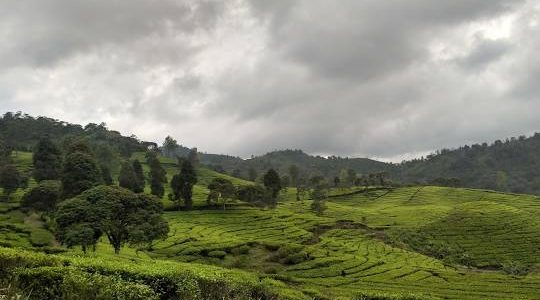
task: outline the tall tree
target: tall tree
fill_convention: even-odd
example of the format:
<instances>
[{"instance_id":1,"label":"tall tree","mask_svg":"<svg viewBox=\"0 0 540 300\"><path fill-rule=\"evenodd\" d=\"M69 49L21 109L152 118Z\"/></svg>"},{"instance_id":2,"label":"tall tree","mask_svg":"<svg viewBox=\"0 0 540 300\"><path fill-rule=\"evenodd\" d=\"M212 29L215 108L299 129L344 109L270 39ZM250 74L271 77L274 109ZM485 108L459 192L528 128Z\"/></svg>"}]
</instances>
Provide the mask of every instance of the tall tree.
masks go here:
<instances>
[{"instance_id":1,"label":"tall tree","mask_svg":"<svg viewBox=\"0 0 540 300\"><path fill-rule=\"evenodd\" d=\"M183 201L186 209L191 209L193 205L192 198L193 191L193 187L197 181L197 175L195 169L189 160L184 160L182 164L178 179L179 189L178 189L180 197Z\"/></svg>"},{"instance_id":2,"label":"tall tree","mask_svg":"<svg viewBox=\"0 0 540 300\"><path fill-rule=\"evenodd\" d=\"M132 165L129 161L125 161L122 165L120 171L118 180L119 182L119 186L130 190L136 193L139 193L143 191L140 186L139 182Z\"/></svg>"},{"instance_id":3,"label":"tall tree","mask_svg":"<svg viewBox=\"0 0 540 300\"><path fill-rule=\"evenodd\" d=\"M9 159L11 155L12 149L2 140L0 140L0 165L4 164L9 162Z\"/></svg>"},{"instance_id":4,"label":"tall tree","mask_svg":"<svg viewBox=\"0 0 540 300\"><path fill-rule=\"evenodd\" d=\"M0 185L3 189L4 195L8 201L11 194L15 192L18 188L22 187L23 183L23 179L21 174L18 170L15 165L11 164L7 164L0 167Z\"/></svg>"},{"instance_id":5,"label":"tall tree","mask_svg":"<svg viewBox=\"0 0 540 300\"><path fill-rule=\"evenodd\" d=\"M152 194L160 198L164 196L164 188L163 184L167 182L166 173L165 169L162 166L158 158L157 153L149 150L146 154L147 163L150 169L149 176L151 190L151 194Z\"/></svg>"},{"instance_id":6,"label":"tall tree","mask_svg":"<svg viewBox=\"0 0 540 300\"><path fill-rule=\"evenodd\" d=\"M191 166L197 167L199 164L200 159L199 156L197 148L191 148L187 156L187 160L193 165Z\"/></svg>"},{"instance_id":7,"label":"tall tree","mask_svg":"<svg viewBox=\"0 0 540 300\"><path fill-rule=\"evenodd\" d=\"M277 204L277 200L280 190L282 189L281 180L278 173L273 169L271 169L267 171L263 178L264 187L271 192L271 198L272 202L271 205L274 206Z\"/></svg>"},{"instance_id":8,"label":"tall tree","mask_svg":"<svg viewBox=\"0 0 540 300\"><path fill-rule=\"evenodd\" d=\"M82 142L77 142L70 146L65 158L62 173L62 180L63 198L69 198L75 196L90 188L94 187L102 182L102 176L94 158L86 144Z\"/></svg>"},{"instance_id":9,"label":"tall tree","mask_svg":"<svg viewBox=\"0 0 540 300\"><path fill-rule=\"evenodd\" d=\"M145 178L143 168L139 160L137 159L136 158L133 162L133 169L135 173L139 187L140 190L143 191L145 186Z\"/></svg>"},{"instance_id":10,"label":"tall tree","mask_svg":"<svg viewBox=\"0 0 540 300\"><path fill-rule=\"evenodd\" d=\"M298 183L299 175L299 170L297 166L293 164L289 166L288 172L290 177L291 183L293 187L297 187Z\"/></svg>"},{"instance_id":11,"label":"tall tree","mask_svg":"<svg viewBox=\"0 0 540 300\"><path fill-rule=\"evenodd\" d=\"M82 245L84 251L88 245L95 245L102 233L106 235L116 254L120 252L121 247L127 243L131 245L149 245L154 240L165 237L169 230L167 222L162 217L163 207L161 201L155 197L145 194L136 194L126 189L114 186L98 186L85 192L79 196L65 201L61 204L57 214L58 231L57 236L63 243L69 246Z\"/></svg>"},{"instance_id":12,"label":"tall tree","mask_svg":"<svg viewBox=\"0 0 540 300\"><path fill-rule=\"evenodd\" d=\"M164 141L162 147L162 151L164 156L170 157L173 158L176 154L176 152L179 146L176 140L170 136L167 136Z\"/></svg>"},{"instance_id":13,"label":"tall tree","mask_svg":"<svg viewBox=\"0 0 540 300\"><path fill-rule=\"evenodd\" d=\"M45 137L40 139L35 148L33 154L33 173L34 177L38 182L44 180L56 180L60 178L62 173L62 154L60 150L48 137Z\"/></svg>"}]
</instances>

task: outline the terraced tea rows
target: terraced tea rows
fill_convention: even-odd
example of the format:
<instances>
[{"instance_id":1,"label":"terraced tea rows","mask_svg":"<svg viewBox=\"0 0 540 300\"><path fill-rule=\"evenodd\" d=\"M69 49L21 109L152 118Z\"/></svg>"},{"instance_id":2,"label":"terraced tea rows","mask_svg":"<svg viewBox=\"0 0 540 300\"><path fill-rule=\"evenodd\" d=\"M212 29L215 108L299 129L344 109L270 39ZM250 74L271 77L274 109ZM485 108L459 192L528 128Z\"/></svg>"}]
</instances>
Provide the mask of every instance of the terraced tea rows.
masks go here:
<instances>
[{"instance_id":1,"label":"terraced tea rows","mask_svg":"<svg viewBox=\"0 0 540 300\"><path fill-rule=\"evenodd\" d=\"M511 276L501 271L484 271L468 268L416 252L408 244L400 247L388 238L397 232L417 232L441 241L448 239L464 248L470 247L477 262L502 257L513 252L512 260L523 258L522 263L538 263L536 236L540 231L530 214L538 208L536 197L508 195L472 190L429 187L416 187L390 190L378 190L331 198L324 216L318 217L309 211L310 201L297 202L287 197L274 211L246 207L225 211L172 212L167 214L173 235L165 241L156 244L151 255L174 260L202 262L259 271L297 286L308 295L314 292L332 297L349 296L368 291L376 293L393 294L405 292L421 296L460 299L536 299L540 298L540 276L533 270L526 276ZM455 220L456 215L470 214L472 216ZM433 227L441 230L428 234L428 229ZM483 215L477 216L484 206L488 206ZM478 244L465 242L478 239ZM509 222L500 222L501 215ZM284 253L290 257L281 260ZM236 251L247 246L244 252ZM222 255L214 256L217 250ZM522 242L514 239L525 238Z\"/></svg>"}]
</instances>

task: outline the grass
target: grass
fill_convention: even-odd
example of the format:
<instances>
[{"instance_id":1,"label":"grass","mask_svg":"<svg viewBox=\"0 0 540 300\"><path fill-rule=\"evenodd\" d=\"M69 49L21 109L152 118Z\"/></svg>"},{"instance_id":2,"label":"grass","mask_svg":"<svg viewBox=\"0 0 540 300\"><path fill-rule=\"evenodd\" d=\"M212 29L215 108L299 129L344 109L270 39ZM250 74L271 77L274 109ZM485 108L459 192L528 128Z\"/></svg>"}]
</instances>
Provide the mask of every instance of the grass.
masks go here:
<instances>
[{"instance_id":1,"label":"grass","mask_svg":"<svg viewBox=\"0 0 540 300\"><path fill-rule=\"evenodd\" d=\"M97 252L84 255L77 248L55 255L38 254L30 250L45 251L57 249L51 235L34 216L28 216L17 209L21 191L11 201L0 205L0 244L30 251L0 249L0 264L10 260L7 256L19 255L34 262L27 269L28 284L51 276L76 287L91 285L129 286L149 296L162 291L149 282L186 279L183 274L190 274L190 284L199 292L217 287L205 281L216 282L230 292L225 299L257 298L249 292L257 291L271 299L540 299L540 210L540 199L536 196L508 194L479 190L433 187L411 187L391 189L331 189L324 215L318 216L310 211L311 200L296 201L293 187L284 192L276 209L257 208L239 202L224 211L203 209L208 191L205 185L216 177L226 177L239 186L252 183L198 167L199 181L194 191L196 209L189 211L167 211L165 215L171 230L167 239L155 242L150 251L124 248L119 256L114 255L111 247L103 241L98 246ZM174 161L162 157L169 179L178 171ZM141 153L135 154L147 169Z\"/></svg>"}]
</instances>

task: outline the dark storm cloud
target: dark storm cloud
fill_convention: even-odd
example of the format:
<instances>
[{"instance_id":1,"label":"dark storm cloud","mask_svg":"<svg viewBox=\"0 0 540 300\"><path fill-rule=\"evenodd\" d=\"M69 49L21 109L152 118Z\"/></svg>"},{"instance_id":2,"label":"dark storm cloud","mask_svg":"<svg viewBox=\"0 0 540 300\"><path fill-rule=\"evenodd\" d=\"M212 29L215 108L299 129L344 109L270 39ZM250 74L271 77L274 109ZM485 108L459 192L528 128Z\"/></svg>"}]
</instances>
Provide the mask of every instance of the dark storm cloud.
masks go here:
<instances>
[{"instance_id":1,"label":"dark storm cloud","mask_svg":"<svg viewBox=\"0 0 540 300\"><path fill-rule=\"evenodd\" d=\"M534 113L540 109L540 60L536 52L540 44L539 5L534 1L473 0L433 1L429 0L341 1L306 0L156 1L152 0L108 1L21 0L4 2L0 15L0 38L7 42L0 46L0 103L2 108L52 116L74 122L108 122L112 128L153 140L160 140L169 133L183 143L207 151L246 156L283 148L300 148L312 153L377 157L397 160L440 148L490 140L540 130L540 121Z\"/></svg>"}]
</instances>

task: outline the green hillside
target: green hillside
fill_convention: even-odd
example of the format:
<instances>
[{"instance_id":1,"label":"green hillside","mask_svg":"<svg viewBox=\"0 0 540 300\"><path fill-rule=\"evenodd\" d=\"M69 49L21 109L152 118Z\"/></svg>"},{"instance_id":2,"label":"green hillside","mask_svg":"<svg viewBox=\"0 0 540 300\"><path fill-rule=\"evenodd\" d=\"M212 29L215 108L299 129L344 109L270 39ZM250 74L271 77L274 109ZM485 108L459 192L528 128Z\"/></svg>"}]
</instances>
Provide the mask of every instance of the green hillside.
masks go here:
<instances>
[{"instance_id":1,"label":"green hillside","mask_svg":"<svg viewBox=\"0 0 540 300\"><path fill-rule=\"evenodd\" d=\"M18 209L21 190L10 203L0 203L0 245L25 251L0 248L0 263L11 275L16 274L23 291L34 291L34 299L48 298L47 293L67 295L71 292L80 295L85 291L91 295L98 293L113 293L104 286L127 286L126 290L117 287L116 293L127 299L141 299L127 293L134 290L148 298L160 295L188 293L195 299L310 299L314 297L332 299L394 299L406 297L413 299L540 299L540 223L536 217L540 211L540 198L534 196L498 193L490 191L435 187L348 189L332 189L325 213L319 217L310 210L311 199L296 201L292 187L283 193L276 209L252 207L239 201L224 210L206 209L207 184L215 177L226 177L239 186L251 183L203 168L198 168L199 181L194 190L194 211L171 211L164 213L171 229L168 238L153 243L150 250L125 248L119 256L114 255L111 247L104 241L98 245L97 252L84 254L78 249L67 250L60 247L39 217L34 214L29 215ZM21 169L30 170L31 154L19 152L14 158ZM175 161L161 157L169 178L178 170ZM144 162L142 152L133 155ZM220 294L211 294L214 290L225 291ZM57 253L51 256L36 252ZM55 285L57 290L44 288ZM170 205L165 195L163 201Z\"/></svg>"}]
</instances>

